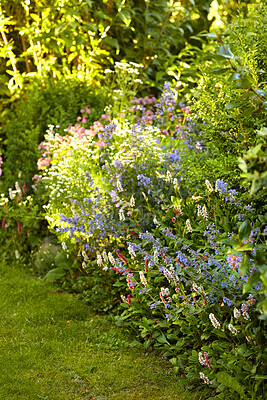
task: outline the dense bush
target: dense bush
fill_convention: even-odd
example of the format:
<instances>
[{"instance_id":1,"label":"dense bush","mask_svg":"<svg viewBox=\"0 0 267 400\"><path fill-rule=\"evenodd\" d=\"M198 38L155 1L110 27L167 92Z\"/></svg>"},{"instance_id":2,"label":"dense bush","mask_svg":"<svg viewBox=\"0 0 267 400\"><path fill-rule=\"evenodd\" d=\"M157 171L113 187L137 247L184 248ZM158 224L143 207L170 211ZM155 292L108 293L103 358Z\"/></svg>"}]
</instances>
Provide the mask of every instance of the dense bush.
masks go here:
<instances>
[{"instance_id":1,"label":"dense bush","mask_svg":"<svg viewBox=\"0 0 267 400\"><path fill-rule=\"evenodd\" d=\"M91 105L90 112L87 116L89 125L99 118L103 112L106 102L104 94L100 92L97 94L95 90L85 82L74 78L67 78L59 81L55 81L51 79L46 80L41 83L35 83L28 87L23 96L13 104L13 110L9 117L9 121L2 129L2 133L4 152L3 157L4 161L3 170L3 174L4 188L13 187L15 180L27 182L28 188L33 176L37 171L37 161L39 154L37 149L39 144L42 140L49 124L58 125L62 127L61 133L64 134L64 130L68 125L70 121L75 122L81 106ZM18 176L20 170L23 181Z\"/></svg>"},{"instance_id":2,"label":"dense bush","mask_svg":"<svg viewBox=\"0 0 267 400\"><path fill-rule=\"evenodd\" d=\"M104 69L111 66L114 62L123 60L141 62L145 65L148 79L154 81L156 74L163 71L162 66L167 57L176 56L183 47L192 34L208 28L210 24L207 18L209 10L210 0L190 1L181 2L175 1L170 3L166 0L142 1L80 1L57 1L52 3L40 0L34 2L8 1L4 0L1 4L1 24L2 60L0 66L1 74L10 60L14 75L13 84L21 84L22 73L27 74L27 78L36 73L40 76L49 73L55 78L71 73L76 73L80 76L86 73L91 83L99 81ZM11 39L13 47L12 51L7 45Z\"/></svg>"},{"instance_id":3,"label":"dense bush","mask_svg":"<svg viewBox=\"0 0 267 400\"><path fill-rule=\"evenodd\" d=\"M202 51L202 65L202 77L194 91L194 99L190 106L192 113L190 117L199 128L194 127L194 136L189 134L188 141L190 146L198 144L202 149L202 153L197 158L194 151L191 158L187 152L185 162L188 166L187 171L188 182L194 189L202 180L202 187L207 176L205 171L209 170L209 178L215 180L219 177L228 181L231 180L238 189L241 184L239 171L235 157L242 157L249 147L253 147L256 143L257 131L267 124L267 117L266 98L267 90L265 77L266 73L262 68L266 64L265 55L260 50L266 47L266 35L259 37L259 32L266 32L265 19L261 16L266 14L266 7L259 5L258 9L253 8L247 19L240 18L220 36L213 33L202 33L199 37L208 37L211 45L210 51ZM252 19L255 24L250 24Z\"/></svg>"}]
</instances>

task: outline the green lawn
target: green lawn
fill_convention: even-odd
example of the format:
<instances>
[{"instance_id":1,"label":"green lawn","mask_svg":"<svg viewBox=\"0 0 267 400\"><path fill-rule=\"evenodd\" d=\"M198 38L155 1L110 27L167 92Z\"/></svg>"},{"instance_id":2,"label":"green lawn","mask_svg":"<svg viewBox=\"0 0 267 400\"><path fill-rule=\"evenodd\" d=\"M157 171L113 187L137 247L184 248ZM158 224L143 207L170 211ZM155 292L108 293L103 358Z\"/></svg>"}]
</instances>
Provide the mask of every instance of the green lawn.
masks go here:
<instances>
[{"instance_id":1,"label":"green lawn","mask_svg":"<svg viewBox=\"0 0 267 400\"><path fill-rule=\"evenodd\" d=\"M21 399L33 400L44 399L58 400L79 399L95 399L99 400L118 399L145 399L196 400L201 399L200 391L194 394L187 392L172 372L171 366L167 361L152 354L147 355L140 349L129 347L129 340L122 330L113 325L105 316L94 314L83 302L68 294L59 291L44 281L34 278L25 271L5 265L0 267L0 380L0 400Z\"/></svg>"}]
</instances>

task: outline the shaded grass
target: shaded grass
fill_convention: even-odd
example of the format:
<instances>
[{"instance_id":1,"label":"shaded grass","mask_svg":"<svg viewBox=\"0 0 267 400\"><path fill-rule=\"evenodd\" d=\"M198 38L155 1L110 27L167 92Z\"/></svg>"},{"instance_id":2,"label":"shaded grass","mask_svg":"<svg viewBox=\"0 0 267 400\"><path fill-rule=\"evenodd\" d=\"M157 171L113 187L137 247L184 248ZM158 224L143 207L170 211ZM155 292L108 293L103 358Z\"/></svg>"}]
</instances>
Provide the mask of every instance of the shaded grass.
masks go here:
<instances>
[{"instance_id":1,"label":"shaded grass","mask_svg":"<svg viewBox=\"0 0 267 400\"><path fill-rule=\"evenodd\" d=\"M57 290L47 283L30 276L27 272L14 267L2 265L1 269L0 287L0 399L10 400L17 399L35 400L39 399L66 400L92 399L99 400L149 399L194 400L201 399L200 393L188 393L173 373L169 363L153 354L145 355L141 349L129 347L129 339L123 331L111 323L106 316L96 315L82 302L70 295Z\"/></svg>"}]
</instances>

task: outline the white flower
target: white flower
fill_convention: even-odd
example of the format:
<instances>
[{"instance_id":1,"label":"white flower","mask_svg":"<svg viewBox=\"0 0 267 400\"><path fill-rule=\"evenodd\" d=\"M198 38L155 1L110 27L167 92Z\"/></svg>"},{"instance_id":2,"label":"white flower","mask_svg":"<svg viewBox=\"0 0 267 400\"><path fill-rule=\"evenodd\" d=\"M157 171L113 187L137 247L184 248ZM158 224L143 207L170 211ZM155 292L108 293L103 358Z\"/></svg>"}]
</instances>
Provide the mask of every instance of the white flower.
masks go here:
<instances>
[{"instance_id":1,"label":"white flower","mask_svg":"<svg viewBox=\"0 0 267 400\"><path fill-rule=\"evenodd\" d=\"M108 255L109 260L111 263L112 264L115 266L116 266L116 262L111 252L109 252Z\"/></svg>"},{"instance_id":2,"label":"white flower","mask_svg":"<svg viewBox=\"0 0 267 400\"><path fill-rule=\"evenodd\" d=\"M136 254L132 246L130 244L128 247L129 254L130 254L132 259L136 258Z\"/></svg>"},{"instance_id":3,"label":"white flower","mask_svg":"<svg viewBox=\"0 0 267 400\"><path fill-rule=\"evenodd\" d=\"M172 181L172 177L170 171L167 171L167 178L168 182L171 182Z\"/></svg>"},{"instance_id":4,"label":"white flower","mask_svg":"<svg viewBox=\"0 0 267 400\"><path fill-rule=\"evenodd\" d=\"M205 293L202 286L196 286L198 285L194 282L193 281L192 286L193 290L199 294L201 294L199 295L205 294Z\"/></svg>"},{"instance_id":5,"label":"white flower","mask_svg":"<svg viewBox=\"0 0 267 400\"><path fill-rule=\"evenodd\" d=\"M103 263L102 260L101 254L99 253L97 253L97 263L99 267L101 267Z\"/></svg>"},{"instance_id":6,"label":"white flower","mask_svg":"<svg viewBox=\"0 0 267 400\"><path fill-rule=\"evenodd\" d=\"M158 253L157 249L155 249L154 254L154 262L157 263L158 261Z\"/></svg>"},{"instance_id":7,"label":"white flower","mask_svg":"<svg viewBox=\"0 0 267 400\"><path fill-rule=\"evenodd\" d=\"M202 216L201 205L199 204L197 204L197 213L198 217L201 217Z\"/></svg>"},{"instance_id":8,"label":"white flower","mask_svg":"<svg viewBox=\"0 0 267 400\"><path fill-rule=\"evenodd\" d=\"M165 297L166 297L170 296L170 292L168 288L161 288L161 292L160 293Z\"/></svg>"},{"instance_id":9,"label":"white flower","mask_svg":"<svg viewBox=\"0 0 267 400\"><path fill-rule=\"evenodd\" d=\"M15 182L15 187L20 197L21 195L22 197L22 192L19 186L18 182Z\"/></svg>"},{"instance_id":10,"label":"white flower","mask_svg":"<svg viewBox=\"0 0 267 400\"><path fill-rule=\"evenodd\" d=\"M231 324L228 324L228 328L232 334L237 335L238 333L237 329Z\"/></svg>"},{"instance_id":11,"label":"white flower","mask_svg":"<svg viewBox=\"0 0 267 400\"><path fill-rule=\"evenodd\" d=\"M9 188L9 196L12 201L14 199L14 195L12 190L13 189Z\"/></svg>"},{"instance_id":12,"label":"white flower","mask_svg":"<svg viewBox=\"0 0 267 400\"><path fill-rule=\"evenodd\" d=\"M208 215L207 210L205 204L202 208L202 216L205 218L203 219L208 219Z\"/></svg>"},{"instance_id":13,"label":"white flower","mask_svg":"<svg viewBox=\"0 0 267 400\"><path fill-rule=\"evenodd\" d=\"M108 269L107 265L104 265L102 269L104 270L102 271L107 271Z\"/></svg>"},{"instance_id":14,"label":"white flower","mask_svg":"<svg viewBox=\"0 0 267 400\"><path fill-rule=\"evenodd\" d=\"M241 317L241 313L240 310L239 310L235 307L233 312L234 318L239 319Z\"/></svg>"},{"instance_id":15,"label":"white flower","mask_svg":"<svg viewBox=\"0 0 267 400\"><path fill-rule=\"evenodd\" d=\"M73 205L70 207L74 217L77 218L77 214L75 210L75 208Z\"/></svg>"},{"instance_id":16,"label":"white flower","mask_svg":"<svg viewBox=\"0 0 267 400\"><path fill-rule=\"evenodd\" d=\"M65 242L62 242L61 245L63 250L66 251L67 251L67 247Z\"/></svg>"},{"instance_id":17,"label":"white flower","mask_svg":"<svg viewBox=\"0 0 267 400\"><path fill-rule=\"evenodd\" d=\"M83 261L82 264L82 268L85 269L86 269L87 265L85 261Z\"/></svg>"},{"instance_id":18,"label":"white flower","mask_svg":"<svg viewBox=\"0 0 267 400\"><path fill-rule=\"evenodd\" d=\"M135 200L133 196L132 196L130 200L130 206L133 207L134 207L135 204Z\"/></svg>"},{"instance_id":19,"label":"white flower","mask_svg":"<svg viewBox=\"0 0 267 400\"><path fill-rule=\"evenodd\" d=\"M141 271L139 272L140 278L140 279L142 283L145 287L147 286L147 282L145 277L143 271Z\"/></svg>"},{"instance_id":20,"label":"white flower","mask_svg":"<svg viewBox=\"0 0 267 400\"><path fill-rule=\"evenodd\" d=\"M192 232L192 228L190 222L190 221L188 218L186 221L186 225L189 232Z\"/></svg>"},{"instance_id":21,"label":"white flower","mask_svg":"<svg viewBox=\"0 0 267 400\"><path fill-rule=\"evenodd\" d=\"M246 336L246 340L250 343L254 342L253 341L253 340L250 336Z\"/></svg>"},{"instance_id":22,"label":"white flower","mask_svg":"<svg viewBox=\"0 0 267 400\"><path fill-rule=\"evenodd\" d=\"M20 255L19 256L19 252L16 248L15 253L16 260L17 259L19 259Z\"/></svg>"},{"instance_id":23,"label":"white flower","mask_svg":"<svg viewBox=\"0 0 267 400\"><path fill-rule=\"evenodd\" d=\"M102 256L105 262L108 263L109 260L107 254L105 250L102 252Z\"/></svg>"},{"instance_id":24,"label":"white flower","mask_svg":"<svg viewBox=\"0 0 267 400\"><path fill-rule=\"evenodd\" d=\"M173 181L174 188L178 189L179 185L178 187L178 182L177 178L174 178Z\"/></svg>"},{"instance_id":25,"label":"white flower","mask_svg":"<svg viewBox=\"0 0 267 400\"><path fill-rule=\"evenodd\" d=\"M243 311L243 317L248 321L250 321L250 317L247 311L245 311L247 310Z\"/></svg>"},{"instance_id":26,"label":"white flower","mask_svg":"<svg viewBox=\"0 0 267 400\"><path fill-rule=\"evenodd\" d=\"M183 215L183 213L181 209L181 205L177 205L176 207L176 211L178 215L178 216Z\"/></svg>"},{"instance_id":27,"label":"white flower","mask_svg":"<svg viewBox=\"0 0 267 400\"><path fill-rule=\"evenodd\" d=\"M213 192L213 188L208 180L206 180L205 183L207 187L210 192Z\"/></svg>"},{"instance_id":28,"label":"white flower","mask_svg":"<svg viewBox=\"0 0 267 400\"><path fill-rule=\"evenodd\" d=\"M217 329L219 329L221 325L220 323L215 317L213 313L210 313L209 316L211 322L213 326Z\"/></svg>"},{"instance_id":29,"label":"white flower","mask_svg":"<svg viewBox=\"0 0 267 400\"><path fill-rule=\"evenodd\" d=\"M157 220L156 216L154 216L153 221L155 225L159 226L160 225L158 221Z\"/></svg>"},{"instance_id":30,"label":"white flower","mask_svg":"<svg viewBox=\"0 0 267 400\"><path fill-rule=\"evenodd\" d=\"M201 379L203 379L206 384L212 384L212 383L201 371L199 374Z\"/></svg>"},{"instance_id":31,"label":"white flower","mask_svg":"<svg viewBox=\"0 0 267 400\"><path fill-rule=\"evenodd\" d=\"M200 364L202 365L206 365L206 363L202 356L202 352L199 352L198 355L198 359Z\"/></svg>"},{"instance_id":32,"label":"white flower","mask_svg":"<svg viewBox=\"0 0 267 400\"><path fill-rule=\"evenodd\" d=\"M125 218L124 213L122 207L119 211L119 217L121 221L125 221Z\"/></svg>"},{"instance_id":33,"label":"white flower","mask_svg":"<svg viewBox=\"0 0 267 400\"><path fill-rule=\"evenodd\" d=\"M117 188L119 192L122 192L123 190L121 183L121 181L119 180L117 180Z\"/></svg>"},{"instance_id":34,"label":"white flower","mask_svg":"<svg viewBox=\"0 0 267 400\"><path fill-rule=\"evenodd\" d=\"M89 259L85 251L86 250L82 250L82 255L85 261L88 262L89 260Z\"/></svg>"}]
</instances>

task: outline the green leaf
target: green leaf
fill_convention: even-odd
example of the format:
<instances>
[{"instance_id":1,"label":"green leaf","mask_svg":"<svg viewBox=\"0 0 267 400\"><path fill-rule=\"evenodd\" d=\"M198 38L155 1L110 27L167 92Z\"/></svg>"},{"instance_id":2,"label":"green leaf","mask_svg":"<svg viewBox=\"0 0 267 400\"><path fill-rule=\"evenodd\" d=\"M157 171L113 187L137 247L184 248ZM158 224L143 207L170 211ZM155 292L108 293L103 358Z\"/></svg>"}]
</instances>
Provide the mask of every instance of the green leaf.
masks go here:
<instances>
[{"instance_id":1,"label":"green leaf","mask_svg":"<svg viewBox=\"0 0 267 400\"><path fill-rule=\"evenodd\" d=\"M226 45L224 45L219 48L217 52L217 55L223 56L225 58L230 59L234 58L234 54L231 51L228 44Z\"/></svg>"},{"instance_id":2,"label":"green leaf","mask_svg":"<svg viewBox=\"0 0 267 400\"><path fill-rule=\"evenodd\" d=\"M253 249L253 244L250 242L246 244L241 243L241 244L235 247L235 250L239 252L248 251Z\"/></svg>"},{"instance_id":3,"label":"green leaf","mask_svg":"<svg viewBox=\"0 0 267 400\"><path fill-rule=\"evenodd\" d=\"M115 47L118 51L120 47L119 44L118 40L114 38L112 38L108 36L104 38L103 42L112 47Z\"/></svg>"},{"instance_id":4,"label":"green leaf","mask_svg":"<svg viewBox=\"0 0 267 400\"><path fill-rule=\"evenodd\" d=\"M45 277L45 280L50 281L55 281L65 276L66 274L66 270L62 268L57 268L50 270Z\"/></svg>"},{"instance_id":5,"label":"green leaf","mask_svg":"<svg viewBox=\"0 0 267 400\"><path fill-rule=\"evenodd\" d=\"M61 269L69 270L70 267L71 269L72 264L72 260L69 258L67 258L66 254L62 252L61 252L57 254L55 258L55 263L58 268L63 268Z\"/></svg>"},{"instance_id":6,"label":"green leaf","mask_svg":"<svg viewBox=\"0 0 267 400\"><path fill-rule=\"evenodd\" d=\"M162 335L156 338L158 342L164 344L164 343L168 343L168 342L165 335L163 333Z\"/></svg>"},{"instance_id":7,"label":"green leaf","mask_svg":"<svg viewBox=\"0 0 267 400\"><path fill-rule=\"evenodd\" d=\"M221 75L230 70L230 68L218 68L211 70L211 72L210 73L214 75Z\"/></svg>"},{"instance_id":8,"label":"green leaf","mask_svg":"<svg viewBox=\"0 0 267 400\"><path fill-rule=\"evenodd\" d=\"M251 290L256 284L258 284L260 276L258 272L254 272L248 279L247 281L243 286L243 292L244 294Z\"/></svg>"},{"instance_id":9,"label":"green leaf","mask_svg":"<svg viewBox=\"0 0 267 400\"><path fill-rule=\"evenodd\" d=\"M119 16L123 22L128 28L131 23L131 16L130 12L126 11L123 11L119 13Z\"/></svg>"},{"instance_id":10,"label":"green leaf","mask_svg":"<svg viewBox=\"0 0 267 400\"><path fill-rule=\"evenodd\" d=\"M251 231L251 228L249 220L246 219L241 225L239 229L239 237L241 241L244 241L248 239L250 235Z\"/></svg>"},{"instance_id":11,"label":"green leaf","mask_svg":"<svg viewBox=\"0 0 267 400\"><path fill-rule=\"evenodd\" d=\"M211 33L204 34L200 36L205 36L209 38L218 39L217 33L216 35L214 32L209 32Z\"/></svg>"},{"instance_id":12,"label":"green leaf","mask_svg":"<svg viewBox=\"0 0 267 400\"><path fill-rule=\"evenodd\" d=\"M248 272L249 264L249 258L247 254L244 254L240 265L240 269L243 275L244 275Z\"/></svg>"},{"instance_id":13,"label":"green leaf","mask_svg":"<svg viewBox=\"0 0 267 400\"><path fill-rule=\"evenodd\" d=\"M218 372L216 376L218 381L224 385L234 390L238 393L239 393L241 397L244 397L244 392L241 386L237 380L237 379L232 377L232 376L225 372Z\"/></svg>"},{"instance_id":14,"label":"green leaf","mask_svg":"<svg viewBox=\"0 0 267 400\"><path fill-rule=\"evenodd\" d=\"M238 103L230 103L226 105L225 108L225 109L229 109L227 110L231 109L236 108L241 105Z\"/></svg>"},{"instance_id":15,"label":"green leaf","mask_svg":"<svg viewBox=\"0 0 267 400\"><path fill-rule=\"evenodd\" d=\"M261 136L267 136L267 128L265 127L264 126L261 130L257 130L257 133Z\"/></svg>"},{"instance_id":16,"label":"green leaf","mask_svg":"<svg viewBox=\"0 0 267 400\"><path fill-rule=\"evenodd\" d=\"M97 32L98 28L97 26L92 23L88 22L84 22L84 24L88 30L92 31L93 32Z\"/></svg>"},{"instance_id":17,"label":"green leaf","mask_svg":"<svg viewBox=\"0 0 267 400\"><path fill-rule=\"evenodd\" d=\"M241 158L239 156L238 161L238 166L243 172L247 173L247 165L245 161Z\"/></svg>"}]
</instances>

